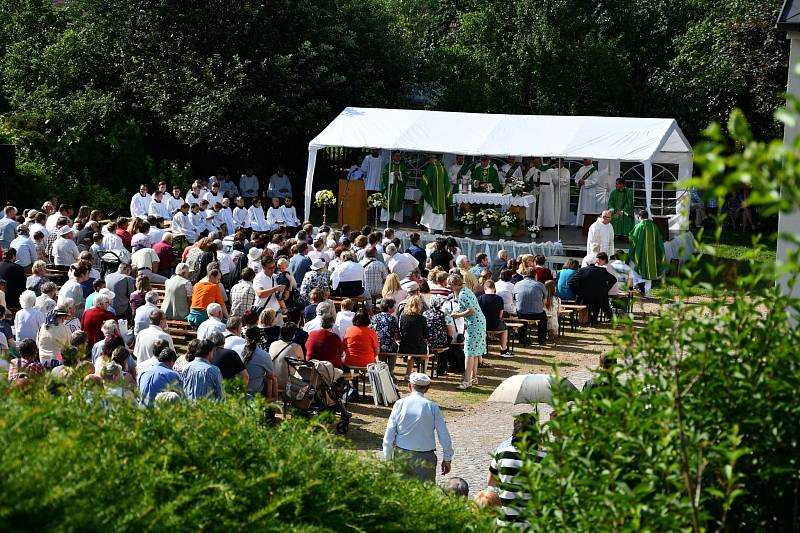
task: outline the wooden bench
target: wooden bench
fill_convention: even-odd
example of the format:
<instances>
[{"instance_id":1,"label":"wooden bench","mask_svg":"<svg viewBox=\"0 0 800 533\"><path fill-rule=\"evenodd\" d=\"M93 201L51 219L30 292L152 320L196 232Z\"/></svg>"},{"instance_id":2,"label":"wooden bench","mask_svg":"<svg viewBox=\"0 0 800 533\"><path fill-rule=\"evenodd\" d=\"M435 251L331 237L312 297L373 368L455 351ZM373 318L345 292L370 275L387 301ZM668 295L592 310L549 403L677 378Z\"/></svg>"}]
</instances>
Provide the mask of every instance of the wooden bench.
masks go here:
<instances>
[{"instance_id":1,"label":"wooden bench","mask_svg":"<svg viewBox=\"0 0 800 533\"><path fill-rule=\"evenodd\" d=\"M175 330L182 330L180 331L189 330L194 331L191 324L187 321L183 320L177 320L167 319L167 325L168 329Z\"/></svg>"},{"instance_id":2,"label":"wooden bench","mask_svg":"<svg viewBox=\"0 0 800 533\"><path fill-rule=\"evenodd\" d=\"M172 337L175 348L179 356L184 354L180 352L185 352L190 342L197 338L197 332L193 330L179 329L168 327L166 331Z\"/></svg>"},{"instance_id":3,"label":"wooden bench","mask_svg":"<svg viewBox=\"0 0 800 533\"><path fill-rule=\"evenodd\" d=\"M487 340L495 340L499 342L499 338L503 331L508 331L507 347L513 355L515 352L515 339L518 335L518 331L523 325L522 323L505 320L506 330L496 330L498 331L487 330ZM488 350L488 341L487 344L487 355L489 355Z\"/></svg>"},{"instance_id":4,"label":"wooden bench","mask_svg":"<svg viewBox=\"0 0 800 533\"><path fill-rule=\"evenodd\" d=\"M589 311L588 306L579 304L562 304L562 309L567 310L572 310L576 312L578 317L577 324L583 326L588 325L589 321Z\"/></svg>"},{"instance_id":5,"label":"wooden bench","mask_svg":"<svg viewBox=\"0 0 800 533\"><path fill-rule=\"evenodd\" d=\"M364 304L366 302L366 298L362 297L343 297L331 296L327 299L333 303L337 311L341 310L342 302L347 299L352 300L356 305L360 304Z\"/></svg>"},{"instance_id":6,"label":"wooden bench","mask_svg":"<svg viewBox=\"0 0 800 533\"><path fill-rule=\"evenodd\" d=\"M416 370L428 374L428 366L430 362L430 378L435 379L438 375L438 361L439 355L447 350L447 348L437 348L435 349L431 349L428 354L412 354L399 352L395 353L389 352L380 352L378 357L388 357L403 358L405 361L408 357L413 358L416 366Z\"/></svg>"}]
</instances>

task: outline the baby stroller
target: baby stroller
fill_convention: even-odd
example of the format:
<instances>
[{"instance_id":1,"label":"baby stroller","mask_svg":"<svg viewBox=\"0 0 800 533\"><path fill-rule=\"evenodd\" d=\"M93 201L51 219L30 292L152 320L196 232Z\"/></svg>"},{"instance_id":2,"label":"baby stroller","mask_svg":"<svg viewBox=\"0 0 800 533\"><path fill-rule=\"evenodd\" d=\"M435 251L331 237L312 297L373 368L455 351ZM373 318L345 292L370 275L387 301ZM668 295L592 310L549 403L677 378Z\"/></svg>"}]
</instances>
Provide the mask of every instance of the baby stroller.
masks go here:
<instances>
[{"instance_id":1,"label":"baby stroller","mask_svg":"<svg viewBox=\"0 0 800 533\"><path fill-rule=\"evenodd\" d=\"M130 255L127 251L115 250L103 250L98 253L101 265L100 271L101 277L105 278L106 274L116 272L121 261L130 262Z\"/></svg>"},{"instance_id":2,"label":"baby stroller","mask_svg":"<svg viewBox=\"0 0 800 533\"><path fill-rule=\"evenodd\" d=\"M288 366L288 377L283 395L284 405L284 412L287 405L292 406L305 416L310 417L325 411L329 411L340 415L341 420L337 423L336 432L343 435L349 431L349 421L352 415L346 408L347 398L350 387L349 383L344 379L342 371L334 367L330 362L313 360L308 362L286 357L286 362Z\"/></svg>"}]
</instances>

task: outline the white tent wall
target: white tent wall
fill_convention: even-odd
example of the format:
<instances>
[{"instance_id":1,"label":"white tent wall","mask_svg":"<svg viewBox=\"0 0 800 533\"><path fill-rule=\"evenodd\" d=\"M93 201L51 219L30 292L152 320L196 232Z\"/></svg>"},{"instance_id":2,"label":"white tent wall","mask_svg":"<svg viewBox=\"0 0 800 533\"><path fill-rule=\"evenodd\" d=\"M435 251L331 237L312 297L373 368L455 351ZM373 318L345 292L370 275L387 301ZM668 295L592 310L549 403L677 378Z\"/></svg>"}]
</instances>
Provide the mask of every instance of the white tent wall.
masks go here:
<instances>
[{"instance_id":1,"label":"white tent wall","mask_svg":"<svg viewBox=\"0 0 800 533\"><path fill-rule=\"evenodd\" d=\"M648 209L652 201L652 164L664 157L682 157L678 164L680 176L691 176L692 149L674 119L610 117L515 115L504 115L348 107L309 143L309 166L307 170L305 197L305 217L309 219L313 188L313 178L317 149L329 146L360 148L375 146L385 150L396 149L412 152L433 152L445 154L541 156L577 160L588 158L598 161L598 169L606 181L606 189L609 193L619 175L620 161L644 163L646 198Z\"/></svg>"}]
</instances>

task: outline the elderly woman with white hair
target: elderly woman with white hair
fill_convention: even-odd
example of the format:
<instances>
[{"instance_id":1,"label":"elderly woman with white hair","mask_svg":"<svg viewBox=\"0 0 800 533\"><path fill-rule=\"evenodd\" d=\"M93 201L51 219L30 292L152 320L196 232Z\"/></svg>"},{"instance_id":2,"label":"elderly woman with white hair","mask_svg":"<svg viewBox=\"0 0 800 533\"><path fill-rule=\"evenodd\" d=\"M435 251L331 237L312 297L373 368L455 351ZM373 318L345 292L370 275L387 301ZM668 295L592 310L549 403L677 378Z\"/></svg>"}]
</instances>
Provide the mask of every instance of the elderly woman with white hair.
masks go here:
<instances>
[{"instance_id":1,"label":"elderly woman with white hair","mask_svg":"<svg viewBox=\"0 0 800 533\"><path fill-rule=\"evenodd\" d=\"M26 339L36 339L39 330L45 322L45 316L35 307L36 301L36 294L31 290L26 290L19 297L21 308L16 314L14 322L14 329L17 342Z\"/></svg>"},{"instance_id":2,"label":"elderly woman with white hair","mask_svg":"<svg viewBox=\"0 0 800 533\"><path fill-rule=\"evenodd\" d=\"M41 293L41 286L50 280L46 277L47 267L46 261L38 260L33 263L31 275L26 279L26 289L32 290L35 294L35 296L39 296Z\"/></svg>"}]
</instances>

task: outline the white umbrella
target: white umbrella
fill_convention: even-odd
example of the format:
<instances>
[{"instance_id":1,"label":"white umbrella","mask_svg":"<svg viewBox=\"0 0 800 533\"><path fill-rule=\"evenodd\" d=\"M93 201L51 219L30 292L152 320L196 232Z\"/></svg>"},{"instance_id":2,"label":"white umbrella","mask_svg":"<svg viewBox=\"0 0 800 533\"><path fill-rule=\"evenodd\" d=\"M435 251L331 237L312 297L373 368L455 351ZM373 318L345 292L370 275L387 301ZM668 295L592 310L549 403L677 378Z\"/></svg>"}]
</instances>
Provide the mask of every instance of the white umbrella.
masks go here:
<instances>
[{"instance_id":1,"label":"white umbrella","mask_svg":"<svg viewBox=\"0 0 800 533\"><path fill-rule=\"evenodd\" d=\"M565 378L558 380L556 376L545 374L522 374L512 376L504 380L495 390L487 400L491 402L503 402L516 404L525 403L550 403L552 399L552 388L559 386L570 392L577 392L577 388Z\"/></svg>"}]
</instances>

